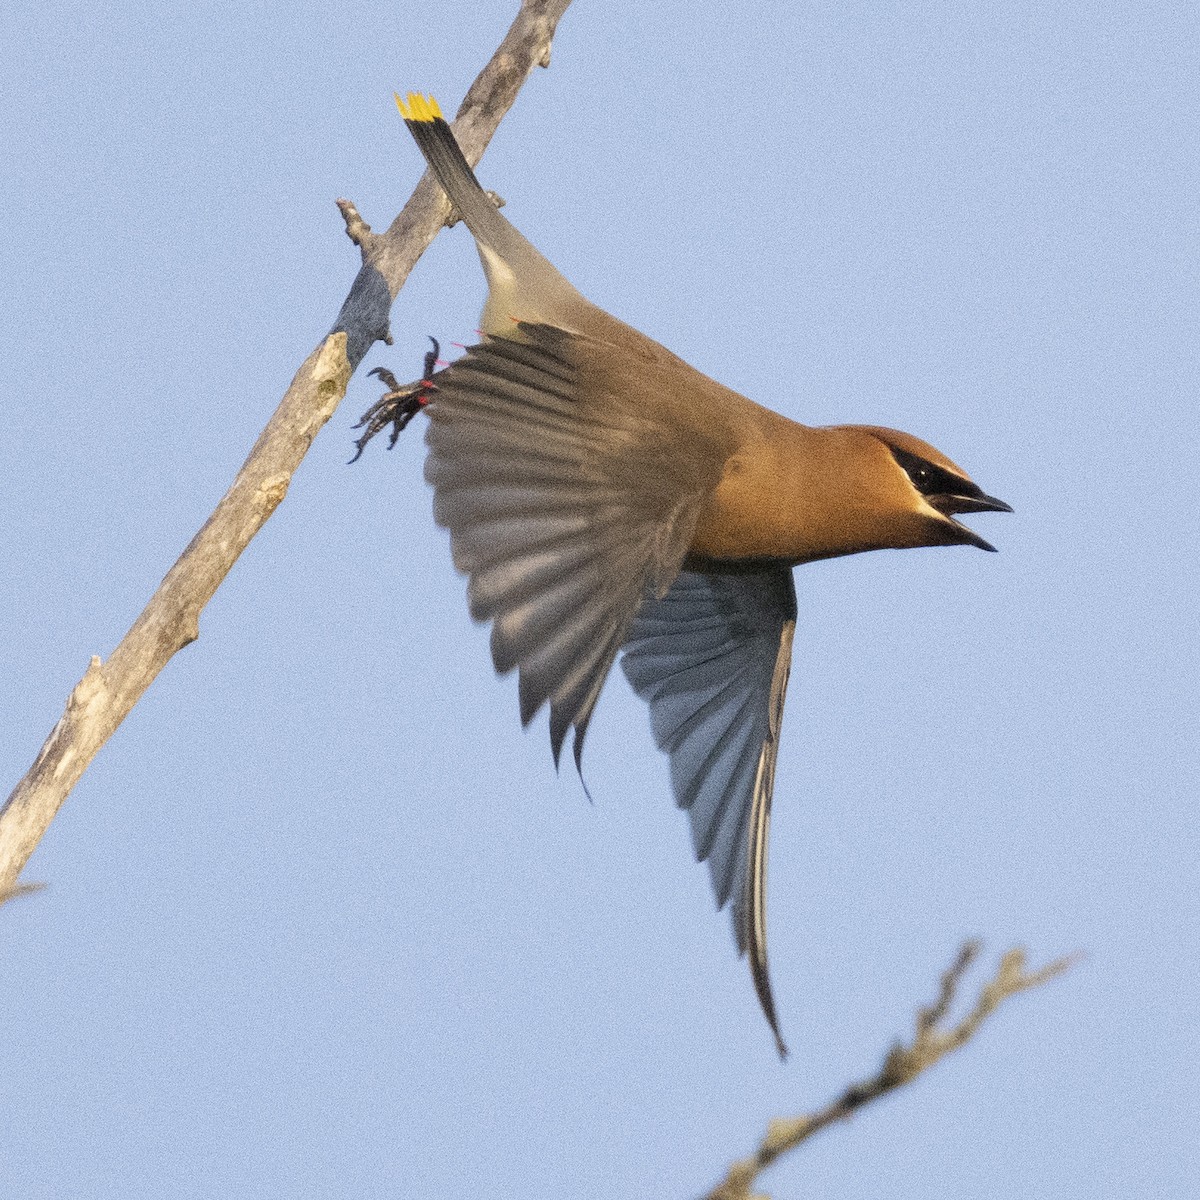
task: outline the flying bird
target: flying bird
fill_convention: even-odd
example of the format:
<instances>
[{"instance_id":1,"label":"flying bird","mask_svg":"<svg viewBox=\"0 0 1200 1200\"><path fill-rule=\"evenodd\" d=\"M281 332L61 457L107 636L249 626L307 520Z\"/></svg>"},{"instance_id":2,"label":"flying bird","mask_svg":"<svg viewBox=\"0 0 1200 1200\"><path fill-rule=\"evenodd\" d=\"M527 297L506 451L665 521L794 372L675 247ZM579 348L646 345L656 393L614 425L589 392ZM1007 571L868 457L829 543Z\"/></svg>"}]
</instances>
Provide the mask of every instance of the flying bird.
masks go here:
<instances>
[{"instance_id":1,"label":"flying bird","mask_svg":"<svg viewBox=\"0 0 1200 1200\"><path fill-rule=\"evenodd\" d=\"M1010 510L932 446L908 434L870 425L807 428L711 380L660 345L589 302L505 218L479 184L434 99L411 93L396 105L437 179L475 240L489 287L477 346L403 395L388 381L403 415L421 406L428 415L426 478L433 485L435 521L449 530L454 566L467 575L470 615L491 625L491 652L497 672L518 671L522 724L548 705L551 744L556 764L569 731L577 767L593 709L618 652L632 689L648 703L654 740L668 754L674 799L688 812L696 856L708 863L719 909L730 900L738 953L748 955L754 986L781 1056L786 1056L768 971L765 898L769 817L797 609L792 570L798 564L877 549L955 545L995 548L955 518L962 513Z\"/></svg>"}]
</instances>

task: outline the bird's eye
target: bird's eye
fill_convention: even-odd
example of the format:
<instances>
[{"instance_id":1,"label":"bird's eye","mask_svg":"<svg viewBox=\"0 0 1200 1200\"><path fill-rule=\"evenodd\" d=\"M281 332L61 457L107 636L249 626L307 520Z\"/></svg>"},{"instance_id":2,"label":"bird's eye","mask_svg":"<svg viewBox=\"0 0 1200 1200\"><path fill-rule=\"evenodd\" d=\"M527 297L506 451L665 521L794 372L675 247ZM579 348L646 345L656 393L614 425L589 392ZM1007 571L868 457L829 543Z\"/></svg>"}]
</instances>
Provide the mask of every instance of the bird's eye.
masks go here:
<instances>
[{"instance_id":1,"label":"bird's eye","mask_svg":"<svg viewBox=\"0 0 1200 1200\"><path fill-rule=\"evenodd\" d=\"M926 496L943 495L971 495L978 492L978 488L970 482L918 456L895 447L891 447L895 459L904 470L917 491Z\"/></svg>"}]
</instances>

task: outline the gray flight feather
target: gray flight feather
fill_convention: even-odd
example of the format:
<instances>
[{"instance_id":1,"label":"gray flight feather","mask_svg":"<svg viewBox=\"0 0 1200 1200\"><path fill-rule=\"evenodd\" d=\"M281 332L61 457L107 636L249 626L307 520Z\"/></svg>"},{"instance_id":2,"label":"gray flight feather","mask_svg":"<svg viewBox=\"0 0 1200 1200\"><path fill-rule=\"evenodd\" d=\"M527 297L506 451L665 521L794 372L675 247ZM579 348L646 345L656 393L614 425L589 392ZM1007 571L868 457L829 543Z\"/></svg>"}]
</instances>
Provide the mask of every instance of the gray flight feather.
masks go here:
<instances>
[{"instance_id":1,"label":"gray flight feather","mask_svg":"<svg viewBox=\"0 0 1200 1200\"><path fill-rule=\"evenodd\" d=\"M548 701L552 745L556 761L569 728L575 726L574 753L578 765L586 728L600 691L644 594L665 592L683 562L702 500L715 485L723 462L710 441L678 437L678 408L628 386L629 372L653 389L655 364L634 359L621 349L546 326L514 324L513 338L488 337L440 375L430 404L426 477L434 487L434 519L450 530L454 565L469 576L469 605L474 619L492 623L491 651L498 672L519 669L521 718L526 724Z\"/></svg>"},{"instance_id":2,"label":"gray flight feather","mask_svg":"<svg viewBox=\"0 0 1200 1200\"><path fill-rule=\"evenodd\" d=\"M733 897L733 930L740 954L748 952L758 995L783 1054L768 973L765 922L765 878L771 799L797 610L792 571L786 567L769 566L718 573L683 570L663 598L649 597L634 619L623 652L621 665L633 688L649 705L655 743L669 754L672 786L678 805L688 811L697 858L708 862L719 908Z\"/></svg>"}]
</instances>

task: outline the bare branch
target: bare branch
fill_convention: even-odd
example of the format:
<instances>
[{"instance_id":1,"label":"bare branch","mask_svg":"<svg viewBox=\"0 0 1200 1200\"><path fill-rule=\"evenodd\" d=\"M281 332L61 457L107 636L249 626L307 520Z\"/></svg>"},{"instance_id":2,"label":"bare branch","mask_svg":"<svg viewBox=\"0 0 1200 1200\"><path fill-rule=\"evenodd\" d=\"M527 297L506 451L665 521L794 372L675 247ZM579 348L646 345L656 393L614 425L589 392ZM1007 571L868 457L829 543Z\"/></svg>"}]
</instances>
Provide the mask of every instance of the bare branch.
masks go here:
<instances>
[{"instance_id":1,"label":"bare branch","mask_svg":"<svg viewBox=\"0 0 1200 1200\"><path fill-rule=\"evenodd\" d=\"M0 811L0 897L7 895L67 795L94 757L174 653L197 637L199 615L239 556L282 499L303 456L344 395L351 374L376 340L389 341L388 318L392 301L449 214L449 203L427 175L384 235L374 234L350 201L338 201L349 237L361 249L362 265L330 333L305 360L226 495L164 579L155 595L105 664L96 656L68 699L65 711L30 768ZM453 127L469 162L476 163L534 66L548 64L551 40L570 0L522 0L518 15L497 50L469 90Z\"/></svg>"},{"instance_id":2,"label":"bare branch","mask_svg":"<svg viewBox=\"0 0 1200 1200\"><path fill-rule=\"evenodd\" d=\"M1041 985L1066 971L1078 959L1077 955L1063 957L1038 970L1027 972L1024 950L1014 949L1005 954L994 978L983 987L971 1011L957 1024L947 1029L939 1028L953 1003L964 974L980 953L979 942L964 943L954 963L942 976L937 1001L917 1013L915 1034L911 1045L896 1044L887 1055L879 1072L872 1078L850 1086L840 1097L811 1115L770 1121L765 1138L753 1155L731 1165L724 1181L706 1195L705 1200L752 1200L752 1188L759 1174L776 1160L831 1124L847 1119L862 1106L906 1084L953 1051L964 1045L1005 999Z\"/></svg>"}]
</instances>

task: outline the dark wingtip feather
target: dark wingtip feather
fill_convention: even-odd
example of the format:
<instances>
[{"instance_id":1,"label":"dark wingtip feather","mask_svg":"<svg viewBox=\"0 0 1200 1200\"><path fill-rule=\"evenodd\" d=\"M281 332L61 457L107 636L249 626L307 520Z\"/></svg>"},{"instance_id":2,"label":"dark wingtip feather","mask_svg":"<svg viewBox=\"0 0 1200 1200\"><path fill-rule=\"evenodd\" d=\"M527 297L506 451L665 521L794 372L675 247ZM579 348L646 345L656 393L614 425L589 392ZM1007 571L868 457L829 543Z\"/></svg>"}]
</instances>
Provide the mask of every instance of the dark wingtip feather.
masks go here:
<instances>
[{"instance_id":1,"label":"dark wingtip feather","mask_svg":"<svg viewBox=\"0 0 1200 1200\"><path fill-rule=\"evenodd\" d=\"M780 1034L779 1029L774 1030L776 1046L781 1062L786 1062L789 1056L789 1051Z\"/></svg>"},{"instance_id":2,"label":"dark wingtip feather","mask_svg":"<svg viewBox=\"0 0 1200 1200\"><path fill-rule=\"evenodd\" d=\"M556 773L559 769L562 748L571 723L570 716L558 706L552 703L550 715L550 737L552 753Z\"/></svg>"},{"instance_id":3,"label":"dark wingtip feather","mask_svg":"<svg viewBox=\"0 0 1200 1200\"><path fill-rule=\"evenodd\" d=\"M544 702L544 698L536 692L531 682L530 677L525 671L521 671L519 675L518 691L519 695L520 721L523 727L528 726Z\"/></svg>"},{"instance_id":4,"label":"dark wingtip feather","mask_svg":"<svg viewBox=\"0 0 1200 1200\"><path fill-rule=\"evenodd\" d=\"M582 767L582 757L584 741L589 721L585 720L576 723L573 744L573 756L580 782L588 802L594 805L594 801L583 774Z\"/></svg>"},{"instance_id":5,"label":"dark wingtip feather","mask_svg":"<svg viewBox=\"0 0 1200 1200\"><path fill-rule=\"evenodd\" d=\"M769 974L765 957L761 959L752 951L750 955L753 981L760 1004L773 1034L777 1050L782 1061L786 1061L789 1051L782 1037L775 1006Z\"/></svg>"}]
</instances>

